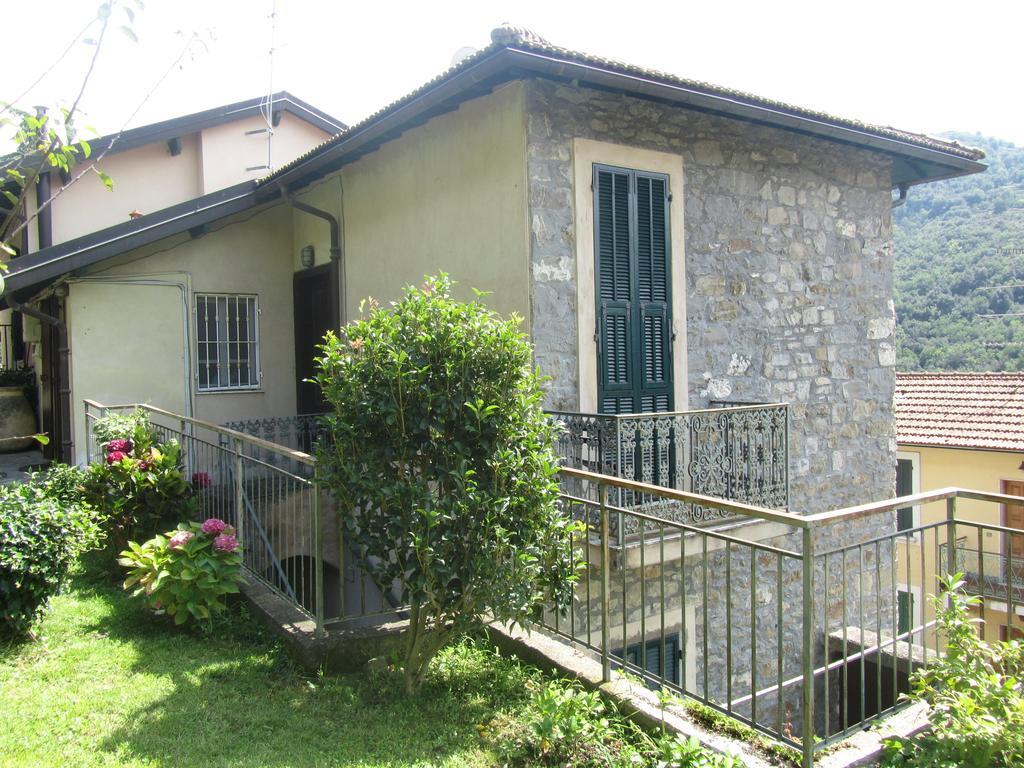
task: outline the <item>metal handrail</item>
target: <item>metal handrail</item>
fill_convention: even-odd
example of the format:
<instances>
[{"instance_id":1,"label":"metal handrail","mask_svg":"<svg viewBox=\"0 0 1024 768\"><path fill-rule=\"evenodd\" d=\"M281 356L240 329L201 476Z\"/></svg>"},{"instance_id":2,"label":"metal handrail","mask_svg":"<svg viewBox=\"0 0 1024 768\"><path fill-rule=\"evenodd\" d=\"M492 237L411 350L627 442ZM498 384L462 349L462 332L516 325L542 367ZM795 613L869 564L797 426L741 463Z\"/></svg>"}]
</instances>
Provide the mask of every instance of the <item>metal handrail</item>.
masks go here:
<instances>
[{"instance_id":1,"label":"metal handrail","mask_svg":"<svg viewBox=\"0 0 1024 768\"><path fill-rule=\"evenodd\" d=\"M225 437L242 441L294 460L311 467L315 467L316 461L314 456L232 429L210 422L178 414L152 405L141 403L109 405L105 405L89 399L83 399L84 405L93 407L102 411L139 409L162 415L172 419L208 430Z\"/></svg>"}]
</instances>

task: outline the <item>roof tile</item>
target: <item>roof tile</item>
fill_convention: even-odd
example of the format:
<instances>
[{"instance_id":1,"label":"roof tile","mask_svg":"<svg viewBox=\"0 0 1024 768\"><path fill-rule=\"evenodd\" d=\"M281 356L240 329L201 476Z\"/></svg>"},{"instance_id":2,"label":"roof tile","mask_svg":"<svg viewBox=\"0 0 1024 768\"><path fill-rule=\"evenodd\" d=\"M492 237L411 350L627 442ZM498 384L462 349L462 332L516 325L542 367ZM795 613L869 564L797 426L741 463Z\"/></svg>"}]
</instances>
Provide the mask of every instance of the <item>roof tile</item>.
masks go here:
<instances>
[{"instance_id":1,"label":"roof tile","mask_svg":"<svg viewBox=\"0 0 1024 768\"><path fill-rule=\"evenodd\" d=\"M1024 373L964 373L897 373L895 404L897 442L906 444L1011 451L1024 451Z\"/></svg>"}]
</instances>

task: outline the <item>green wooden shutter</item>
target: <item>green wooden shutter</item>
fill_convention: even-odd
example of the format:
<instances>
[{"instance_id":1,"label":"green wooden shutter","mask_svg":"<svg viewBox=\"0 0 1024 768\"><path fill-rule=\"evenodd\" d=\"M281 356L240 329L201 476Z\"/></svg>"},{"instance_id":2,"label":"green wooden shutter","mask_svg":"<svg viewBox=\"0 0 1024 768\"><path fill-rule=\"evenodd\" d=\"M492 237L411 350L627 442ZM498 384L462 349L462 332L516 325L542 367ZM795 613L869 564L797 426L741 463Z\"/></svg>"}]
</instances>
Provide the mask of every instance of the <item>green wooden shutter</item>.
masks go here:
<instances>
[{"instance_id":1,"label":"green wooden shutter","mask_svg":"<svg viewBox=\"0 0 1024 768\"><path fill-rule=\"evenodd\" d=\"M900 497L913 494L913 462L908 459L897 459L897 483L896 496ZM907 530L913 528L913 507L904 507L897 510L897 530Z\"/></svg>"},{"instance_id":2,"label":"green wooden shutter","mask_svg":"<svg viewBox=\"0 0 1024 768\"><path fill-rule=\"evenodd\" d=\"M898 599L897 634L902 634L907 632L912 628L914 611L914 595L910 592L901 590L897 592Z\"/></svg>"},{"instance_id":3,"label":"green wooden shutter","mask_svg":"<svg viewBox=\"0 0 1024 768\"><path fill-rule=\"evenodd\" d=\"M595 221L599 411L603 413L649 412L671 410L672 404L671 251L669 237L669 192L667 176L605 166L594 165Z\"/></svg>"}]
</instances>

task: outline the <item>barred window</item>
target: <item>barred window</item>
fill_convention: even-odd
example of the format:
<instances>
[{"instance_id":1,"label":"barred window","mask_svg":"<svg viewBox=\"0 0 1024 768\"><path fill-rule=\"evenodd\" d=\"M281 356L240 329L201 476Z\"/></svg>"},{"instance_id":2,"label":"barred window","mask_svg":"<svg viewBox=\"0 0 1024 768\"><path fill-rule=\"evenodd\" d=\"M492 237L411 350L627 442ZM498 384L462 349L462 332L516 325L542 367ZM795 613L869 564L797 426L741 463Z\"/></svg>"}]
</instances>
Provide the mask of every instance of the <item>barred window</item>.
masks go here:
<instances>
[{"instance_id":1,"label":"barred window","mask_svg":"<svg viewBox=\"0 0 1024 768\"><path fill-rule=\"evenodd\" d=\"M203 391L234 389L254 389L260 386L258 335L258 309L256 296L210 294L196 294L197 368L198 390Z\"/></svg>"}]
</instances>

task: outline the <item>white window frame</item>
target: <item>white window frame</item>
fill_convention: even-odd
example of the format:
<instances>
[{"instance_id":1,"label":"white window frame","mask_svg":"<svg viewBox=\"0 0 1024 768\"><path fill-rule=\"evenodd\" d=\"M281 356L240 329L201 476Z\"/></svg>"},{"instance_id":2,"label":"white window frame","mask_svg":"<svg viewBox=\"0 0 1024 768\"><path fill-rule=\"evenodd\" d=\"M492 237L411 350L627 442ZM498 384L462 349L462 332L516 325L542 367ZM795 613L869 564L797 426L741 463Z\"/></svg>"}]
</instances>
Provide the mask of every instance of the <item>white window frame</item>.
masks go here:
<instances>
[{"instance_id":1,"label":"white window frame","mask_svg":"<svg viewBox=\"0 0 1024 768\"><path fill-rule=\"evenodd\" d=\"M198 394L219 393L262 391L262 377L260 344L260 315L259 298L257 294L216 292L196 292L194 296L193 315L196 330L195 359L195 374L196 390ZM202 329L198 319L198 308L201 300L237 299L252 300L253 311L252 320L251 339L244 343L252 345L251 371L253 380L246 384L233 385L203 386L201 377L200 346L212 342L200 338ZM211 344L217 349L222 342L218 339ZM218 356L218 367L220 361Z\"/></svg>"},{"instance_id":2,"label":"white window frame","mask_svg":"<svg viewBox=\"0 0 1024 768\"><path fill-rule=\"evenodd\" d=\"M921 480L920 473L921 461L919 452L897 451L897 461L902 460L910 460L912 467L912 494L916 495L921 492L920 487ZM921 524L921 507L919 504L911 506L912 512L912 528L918 528ZM920 533L918 532L909 537L910 541L915 542L920 542ZM897 529L897 535L906 540L906 535Z\"/></svg>"}]
</instances>

